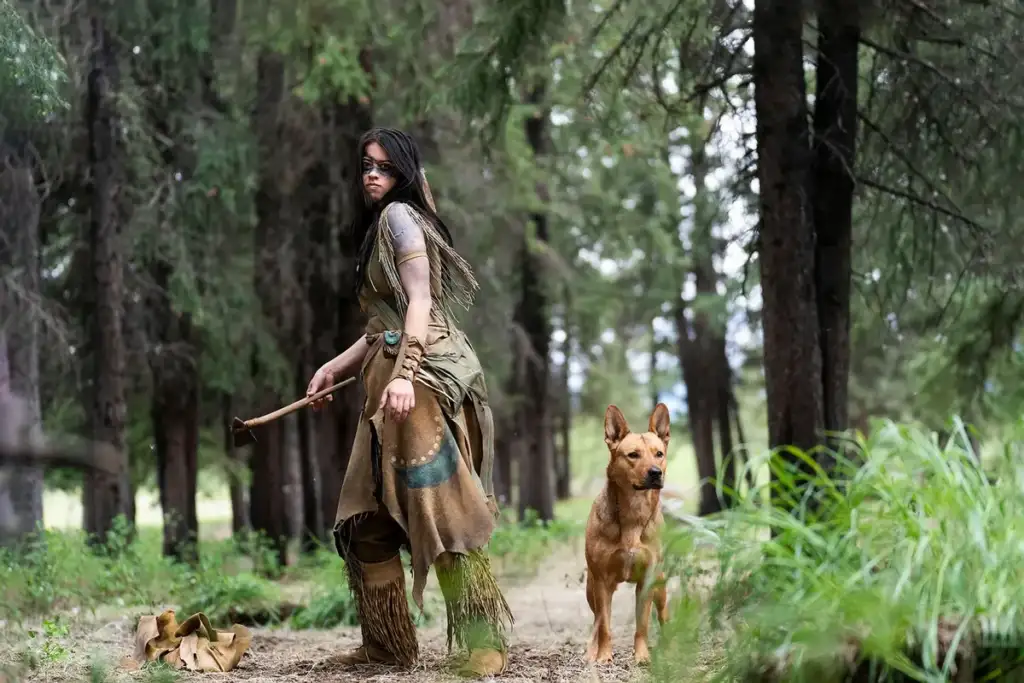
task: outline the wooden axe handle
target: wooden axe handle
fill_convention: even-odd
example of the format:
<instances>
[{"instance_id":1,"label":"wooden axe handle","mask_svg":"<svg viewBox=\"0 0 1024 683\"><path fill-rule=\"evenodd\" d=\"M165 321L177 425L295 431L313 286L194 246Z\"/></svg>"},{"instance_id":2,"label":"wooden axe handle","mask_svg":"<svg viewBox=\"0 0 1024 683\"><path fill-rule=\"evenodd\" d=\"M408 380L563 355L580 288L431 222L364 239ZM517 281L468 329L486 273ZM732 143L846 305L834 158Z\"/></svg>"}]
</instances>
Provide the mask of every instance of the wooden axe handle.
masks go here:
<instances>
[{"instance_id":1,"label":"wooden axe handle","mask_svg":"<svg viewBox=\"0 0 1024 683\"><path fill-rule=\"evenodd\" d=\"M250 428L262 425L275 420L302 408L330 394L352 382L356 379L354 375L326 389L320 391L311 396L305 397L289 405L268 414L248 420L244 422L246 428Z\"/></svg>"}]
</instances>

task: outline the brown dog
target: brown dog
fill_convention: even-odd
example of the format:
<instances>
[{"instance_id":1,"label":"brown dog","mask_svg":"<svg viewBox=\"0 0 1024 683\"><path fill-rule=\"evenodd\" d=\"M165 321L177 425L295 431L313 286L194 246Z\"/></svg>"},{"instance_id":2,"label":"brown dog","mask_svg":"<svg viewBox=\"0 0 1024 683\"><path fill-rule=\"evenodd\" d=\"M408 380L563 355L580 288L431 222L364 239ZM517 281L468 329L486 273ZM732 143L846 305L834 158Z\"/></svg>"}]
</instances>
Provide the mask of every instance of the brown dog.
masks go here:
<instances>
[{"instance_id":1,"label":"brown dog","mask_svg":"<svg viewBox=\"0 0 1024 683\"><path fill-rule=\"evenodd\" d=\"M650 658L647 641L652 605L656 606L659 624L667 620L667 594L661 573L649 589L645 586L649 572L654 570L660 557L658 533L664 524L660 504L660 493L665 481L667 447L670 435L670 420L667 406L658 404L649 419L649 432L632 434L622 413L615 405L608 406L605 416L605 440L610 452L606 485L593 504L586 528L585 549L587 568L586 596L594 617L593 633L586 655L587 661L611 662L612 654L610 625L612 596L621 582L636 583L636 627L634 639L634 658L637 663L646 663Z\"/></svg>"}]
</instances>

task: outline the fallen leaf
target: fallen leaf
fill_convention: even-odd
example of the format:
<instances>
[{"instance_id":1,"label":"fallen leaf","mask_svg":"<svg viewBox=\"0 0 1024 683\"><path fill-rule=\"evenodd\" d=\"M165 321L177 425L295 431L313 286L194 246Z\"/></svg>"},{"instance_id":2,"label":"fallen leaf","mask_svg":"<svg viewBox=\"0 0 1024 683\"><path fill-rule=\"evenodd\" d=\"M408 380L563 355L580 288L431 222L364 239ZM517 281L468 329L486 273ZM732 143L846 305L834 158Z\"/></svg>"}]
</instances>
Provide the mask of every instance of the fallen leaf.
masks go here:
<instances>
[{"instance_id":1,"label":"fallen leaf","mask_svg":"<svg viewBox=\"0 0 1024 683\"><path fill-rule=\"evenodd\" d=\"M130 666L137 668L146 661L162 661L175 668L206 672L228 672L235 668L251 644L251 632L243 626L236 624L228 631L216 631L204 613L195 613L179 625L172 609L158 616L148 616L140 618L136 634L135 657L127 658L132 664L125 663L122 667L131 670Z\"/></svg>"}]
</instances>

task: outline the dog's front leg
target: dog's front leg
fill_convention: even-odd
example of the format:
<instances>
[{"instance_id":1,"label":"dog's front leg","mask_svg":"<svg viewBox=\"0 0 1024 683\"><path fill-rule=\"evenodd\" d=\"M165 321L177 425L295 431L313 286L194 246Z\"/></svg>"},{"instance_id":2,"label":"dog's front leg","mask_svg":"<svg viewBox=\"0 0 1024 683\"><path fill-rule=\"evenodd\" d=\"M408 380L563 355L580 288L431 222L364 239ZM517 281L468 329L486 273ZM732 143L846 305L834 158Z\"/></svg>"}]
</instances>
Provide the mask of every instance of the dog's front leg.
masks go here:
<instances>
[{"instance_id":1,"label":"dog's front leg","mask_svg":"<svg viewBox=\"0 0 1024 683\"><path fill-rule=\"evenodd\" d=\"M609 663L612 659L611 636L610 625L612 592L607 586L588 571L586 588L588 601L594 614L593 632L586 654L586 660L600 663Z\"/></svg>"},{"instance_id":2,"label":"dog's front leg","mask_svg":"<svg viewBox=\"0 0 1024 683\"><path fill-rule=\"evenodd\" d=\"M664 625L668 620L668 604L667 585L665 576L662 572L652 588L654 604L657 611L658 620L660 625Z\"/></svg>"},{"instance_id":3,"label":"dog's front leg","mask_svg":"<svg viewBox=\"0 0 1024 683\"><path fill-rule=\"evenodd\" d=\"M649 662L650 656L648 645L648 635L654 597L655 587L647 589L643 580L636 584L636 610L635 615L636 627L634 639L634 661L638 664L645 664Z\"/></svg>"}]
</instances>

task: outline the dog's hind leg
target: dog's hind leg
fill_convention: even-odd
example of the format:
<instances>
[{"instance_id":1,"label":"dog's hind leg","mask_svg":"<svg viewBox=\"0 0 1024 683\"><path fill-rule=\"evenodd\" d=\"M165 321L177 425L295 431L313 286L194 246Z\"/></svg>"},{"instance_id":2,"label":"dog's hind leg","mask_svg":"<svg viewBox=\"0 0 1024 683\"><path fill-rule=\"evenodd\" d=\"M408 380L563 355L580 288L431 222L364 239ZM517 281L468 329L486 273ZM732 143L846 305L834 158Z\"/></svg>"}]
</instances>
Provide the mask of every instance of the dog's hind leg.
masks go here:
<instances>
[{"instance_id":1,"label":"dog's hind leg","mask_svg":"<svg viewBox=\"0 0 1024 683\"><path fill-rule=\"evenodd\" d=\"M588 604L592 612L597 616L597 610L595 606L594 587L594 579L592 574L588 568L586 575L586 596Z\"/></svg>"},{"instance_id":2,"label":"dog's hind leg","mask_svg":"<svg viewBox=\"0 0 1024 683\"><path fill-rule=\"evenodd\" d=\"M605 585L599 582L588 569L586 591L588 602L594 615L593 633L586 654L586 660L601 663L607 663L611 661L612 657L610 623L611 611L611 593Z\"/></svg>"},{"instance_id":3,"label":"dog's hind leg","mask_svg":"<svg viewBox=\"0 0 1024 683\"><path fill-rule=\"evenodd\" d=\"M645 588L645 582L641 581L636 584L636 610L635 617L636 625L634 640L634 661L638 664L645 664L649 662L650 656L648 645L648 635L654 597L654 587Z\"/></svg>"}]
</instances>

